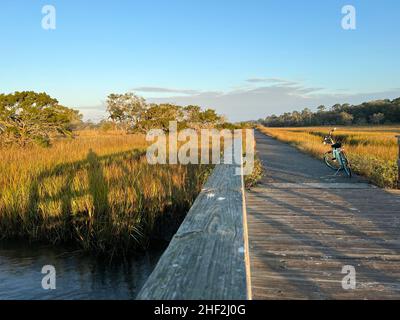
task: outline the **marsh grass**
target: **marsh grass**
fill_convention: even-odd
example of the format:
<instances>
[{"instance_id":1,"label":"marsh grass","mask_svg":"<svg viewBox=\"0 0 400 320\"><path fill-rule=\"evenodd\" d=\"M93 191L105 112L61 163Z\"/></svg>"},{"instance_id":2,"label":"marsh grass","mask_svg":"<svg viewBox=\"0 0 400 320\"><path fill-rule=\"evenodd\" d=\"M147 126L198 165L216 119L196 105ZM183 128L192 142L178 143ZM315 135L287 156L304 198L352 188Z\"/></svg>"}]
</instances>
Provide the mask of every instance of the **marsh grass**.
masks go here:
<instances>
[{"instance_id":1,"label":"marsh grass","mask_svg":"<svg viewBox=\"0 0 400 320\"><path fill-rule=\"evenodd\" d=\"M339 127L336 133L334 134L335 138L343 142L345 151L349 158L353 171L366 177L373 183L381 187L392 188L396 188L398 175L397 161L398 153L398 146L396 136L400 134L400 127L378 126L380 127ZM322 137L326 135L331 128L325 127L293 128L269 128L260 126L259 130L279 140L290 143L305 152L309 153L315 157L322 159L323 153L327 151L329 147L322 144Z\"/></svg>"},{"instance_id":2,"label":"marsh grass","mask_svg":"<svg viewBox=\"0 0 400 320\"><path fill-rule=\"evenodd\" d=\"M254 166L251 174L246 176L244 180L245 188L248 190L258 185L262 179L265 173L264 168L260 159L256 156L254 162Z\"/></svg>"},{"instance_id":3,"label":"marsh grass","mask_svg":"<svg viewBox=\"0 0 400 320\"><path fill-rule=\"evenodd\" d=\"M47 149L33 146L28 149L12 148L0 149L0 238L5 239L24 239L56 244L63 243L73 243L83 249L97 253L116 254L126 254L131 251L146 248L151 238L169 228L169 223L182 219L200 190L203 183L212 166L194 165L148 165L145 155L146 142L143 135L127 135L117 132L81 131L75 139L56 141L52 147Z\"/></svg>"}]
</instances>

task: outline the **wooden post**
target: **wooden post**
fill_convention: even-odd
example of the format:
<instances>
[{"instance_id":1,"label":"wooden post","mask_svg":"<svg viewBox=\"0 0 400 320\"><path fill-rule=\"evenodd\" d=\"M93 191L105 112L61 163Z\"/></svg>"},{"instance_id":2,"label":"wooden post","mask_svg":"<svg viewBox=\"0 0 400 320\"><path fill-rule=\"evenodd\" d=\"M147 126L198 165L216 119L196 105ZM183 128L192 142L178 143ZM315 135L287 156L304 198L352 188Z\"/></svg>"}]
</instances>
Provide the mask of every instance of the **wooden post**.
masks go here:
<instances>
[{"instance_id":1,"label":"wooden post","mask_svg":"<svg viewBox=\"0 0 400 320\"><path fill-rule=\"evenodd\" d=\"M400 188L400 135L396 137L398 138L399 151L397 165L398 163L398 175L397 186L399 190Z\"/></svg>"}]
</instances>

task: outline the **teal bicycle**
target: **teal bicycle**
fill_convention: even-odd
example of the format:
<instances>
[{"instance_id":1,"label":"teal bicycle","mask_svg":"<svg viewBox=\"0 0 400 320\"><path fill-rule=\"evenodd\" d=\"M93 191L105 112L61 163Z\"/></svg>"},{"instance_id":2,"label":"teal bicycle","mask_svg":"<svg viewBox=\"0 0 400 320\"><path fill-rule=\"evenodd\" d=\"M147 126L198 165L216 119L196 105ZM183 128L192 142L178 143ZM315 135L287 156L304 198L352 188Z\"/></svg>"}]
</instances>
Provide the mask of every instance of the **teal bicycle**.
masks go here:
<instances>
[{"instance_id":1,"label":"teal bicycle","mask_svg":"<svg viewBox=\"0 0 400 320\"><path fill-rule=\"evenodd\" d=\"M336 129L336 128L330 131L328 135L324 137L323 143L331 145L332 149L324 154L324 161L327 166L332 169L336 171L335 175L337 175L340 171L344 171L349 178L353 177L352 176L352 171L348 160L341 143L337 142L333 139L333 134Z\"/></svg>"}]
</instances>

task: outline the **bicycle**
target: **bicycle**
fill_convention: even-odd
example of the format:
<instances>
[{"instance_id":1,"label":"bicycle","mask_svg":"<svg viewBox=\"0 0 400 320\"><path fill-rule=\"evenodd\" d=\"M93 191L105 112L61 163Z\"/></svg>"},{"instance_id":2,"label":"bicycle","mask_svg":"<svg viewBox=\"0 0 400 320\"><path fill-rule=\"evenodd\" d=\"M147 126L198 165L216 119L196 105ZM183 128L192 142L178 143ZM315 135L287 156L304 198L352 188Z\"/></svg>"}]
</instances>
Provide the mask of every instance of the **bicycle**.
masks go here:
<instances>
[{"instance_id":1,"label":"bicycle","mask_svg":"<svg viewBox=\"0 0 400 320\"><path fill-rule=\"evenodd\" d=\"M336 171L335 176L341 171L345 171L346 175L350 178L352 177L352 171L348 160L341 143L337 142L333 139L333 134L336 129L335 127L334 129L330 131L328 135L324 137L323 144L330 144L332 149L324 154L324 161L327 166L332 169Z\"/></svg>"}]
</instances>

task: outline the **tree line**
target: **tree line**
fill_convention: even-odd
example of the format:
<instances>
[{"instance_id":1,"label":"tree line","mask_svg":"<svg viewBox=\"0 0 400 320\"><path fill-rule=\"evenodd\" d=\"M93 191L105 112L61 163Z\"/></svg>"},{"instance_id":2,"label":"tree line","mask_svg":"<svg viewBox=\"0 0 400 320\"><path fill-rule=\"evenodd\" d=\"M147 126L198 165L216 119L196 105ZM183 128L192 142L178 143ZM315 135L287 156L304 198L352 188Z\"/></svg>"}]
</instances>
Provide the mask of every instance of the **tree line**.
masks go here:
<instances>
[{"instance_id":1,"label":"tree line","mask_svg":"<svg viewBox=\"0 0 400 320\"><path fill-rule=\"evenodd\" d=\"M258 121L265 126L276 127L305 126L336 125L374 125L400 123L400 98L392 100L386 99L367 102L358 105L342 104L336 104L329 108L323 105L319 106L315 112L311 111L308 107L300 111L287 112L281 115L272 115Z\"/></svg>"},{"instance_id":2,"label":"tree line","mask_svg":"<svg viewBox=\"0 0 400 320\"><path fill-rule=\"evenodd\" d=\"M191 105L184 107L172 104L160 104L148 103L142 98L130 92L122 94L109 94L106 109L109 117L96 124L83 121L79 111L61 105L57 99L53 98L46 93L38 93L31 91L25 91L8 94L0 94L0 146L13 144L24 147L30 144L39 144L43 146L49 146L55 137L73 137L73 131L86 128L100 128L106 130L121 130L127 133L144 133L153 128L161 129L167 132L169 128L169 121L177 121L179 130L186 128L198 129L203 128L236 128L235 126L225 121L224 117L217 114L215 110L211 109L202 110L199 106Z\"/></svg>"},{"instance_id":3,"label":"tree line","mask_svg":"<svg viewBox=\"0 0 400 320\"><path fill-rule=\"evenodd\" d=\"M145 99L130 92L122 94L110 94L107 99L107 111L109 114L109 118L101 123L102 126L112 123L113 127L121 129L129 133L144 133L151 129L156 128L167 132L169 128L169 121L177 121L178 129L191 128L195 129L204 128L213 128L226 125L225 118L217 114L215 110L211 109L202 110L201 107L194 105L185 106L185 107L167 103L158 104L152 103L147 103Z\"/></svg>"}]
</instances>

